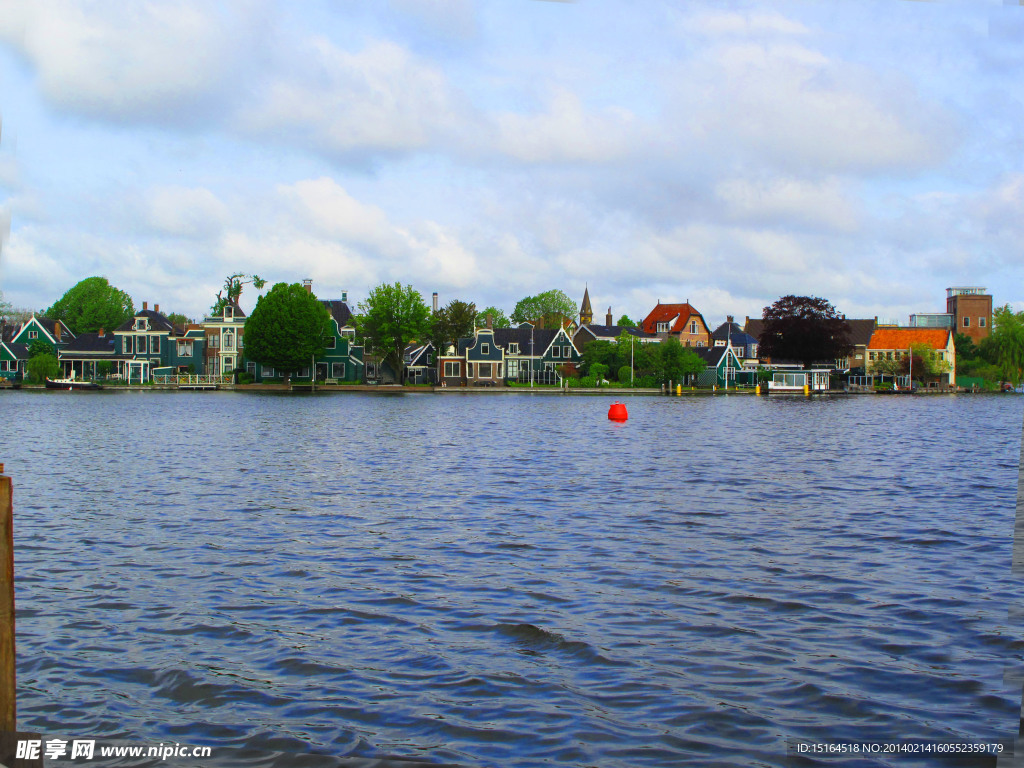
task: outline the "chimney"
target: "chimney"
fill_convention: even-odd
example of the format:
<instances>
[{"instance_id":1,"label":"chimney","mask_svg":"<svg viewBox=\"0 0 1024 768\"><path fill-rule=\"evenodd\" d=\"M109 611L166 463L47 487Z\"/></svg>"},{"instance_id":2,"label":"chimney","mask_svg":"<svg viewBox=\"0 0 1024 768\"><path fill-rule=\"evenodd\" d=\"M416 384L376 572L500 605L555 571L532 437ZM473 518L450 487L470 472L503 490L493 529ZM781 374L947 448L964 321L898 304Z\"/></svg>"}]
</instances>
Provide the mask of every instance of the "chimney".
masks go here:
<instances>
[{"instance_id":1,"label":"chimney","mask_svg":"<svg viewBox=\"0 0 1024 768\"><path fill-rule=\"evenodd\" d=\"M158 313L159 313L159 304L155 304L154 307L154 311Z\"/></svg>"},{"instance_id":2,"label":"chimney","mask_svg":"<svg viewBox=\"0 0 1024 768\"><path fill-rule=\"evenodd\" d=\"M148 302L146 301L143 302L143 308L142 306L143 311L147 311L148 309Z\"/></svg>"},{"instance_id":3,"label":"chimney","mask_svg":"<svg viewBox=\"0 0 1024 768\"><path fill-rule=\"evenodd\" d=\"M54 336L56 341L59 342L61 341L62 328L61 323L59 320L54 323Z\"/></svg>"},{"instance_id":4,"label":"chimney","mask_svg":"<svg viewBox=\"0 0 1024 768\"><path fill-rule=\"evenodd\" d=\"M101 340L105 335L105 330L102 326L98 330L98 336Z\"/></svg>"},{"instance_id":5,"label":"chimney","mask_svg":"<svg viewBox=\"0 0 1024 768\"><path fill-rule=\"evenodd\" d=\"M432 296L432 300L433 312L437 313L439 309L439 298L437 292L433 292Z\"/></svg>"},{"instance_id":6,"label":"chimney","mask_svg":"<svg viewBox=\"0 0 1024 768\"><path fill-rule=\"evenodd\" d=\"M734 321L734 316L730 315L728 315L727 318L727 323L729 323L731 325Z\"/></svg>"},{"instance_id":7,"label":"chimney","mask_svg":"<svg viewBox=\"0 0 1024 768\"><path fill-rule=\"evenodd\" d=\"M611 307L609 306L606 317L606 325L611 326L614 324L612 314Z\"/></svg>"},{"instance_id":8,"label":"chimney","mask_svg":"<svg viewBox=\"0 0 1024 768\"><path fill-rule=\"evenodd\" d=\"M493 329L493 317L489 312L486 317L486 329Z\"/></svg>"},{"instance_id":9,"label":"chimney","mask_svg":"<svg viewBox=\"0 0 1024 768\"><path fill-rule=\"evenodd\" d=\"M307 292L311 294L312 292L312 279L303 279L303 285Z\"/></svg>"}]
</instances>

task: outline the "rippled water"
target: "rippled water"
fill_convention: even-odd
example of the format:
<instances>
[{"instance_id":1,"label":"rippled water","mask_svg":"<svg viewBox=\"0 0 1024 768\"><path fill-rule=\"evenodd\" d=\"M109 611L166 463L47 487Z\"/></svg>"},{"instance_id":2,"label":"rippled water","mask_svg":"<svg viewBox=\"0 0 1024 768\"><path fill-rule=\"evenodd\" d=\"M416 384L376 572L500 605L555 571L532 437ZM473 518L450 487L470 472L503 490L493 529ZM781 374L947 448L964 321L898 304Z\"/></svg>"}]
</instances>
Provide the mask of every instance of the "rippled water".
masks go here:
<instances>
[{"instance_id":1,"label":"rippled water","mask_svg":"<svg viewBox=\"0 0 1024 768\"><path fill-rule=\"evenodd\" d=\"M1016 737L1022 689L1002 683L1005 669L1024 669L1024 642L1006 612L1022 595L1010 563L1024 399L1009 396L801 399L738 397L630 398L627 424L607 422L608 397L386 395L292 396L213 393L0 393L5 462L15 483L18 620L19 725L52 736L211 745L214 758L181 765L342 765L326 756L410 758L468 766L786 766L786 739L991 741Z\"/></svg>"}]
</instances>

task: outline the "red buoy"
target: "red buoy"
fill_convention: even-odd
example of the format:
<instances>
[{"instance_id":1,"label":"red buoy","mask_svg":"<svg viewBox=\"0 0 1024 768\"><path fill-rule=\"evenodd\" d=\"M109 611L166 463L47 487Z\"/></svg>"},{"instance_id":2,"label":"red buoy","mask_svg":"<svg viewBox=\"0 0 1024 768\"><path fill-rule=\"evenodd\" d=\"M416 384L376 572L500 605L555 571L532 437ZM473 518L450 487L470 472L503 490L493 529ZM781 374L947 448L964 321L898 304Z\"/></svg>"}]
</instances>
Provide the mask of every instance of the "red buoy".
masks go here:
<instances>
[{"instance_id":1,"label":"red buoy","mask_svg":"<svg viewBox=\"0 0 1024 768\"><path fill-rule=\"evenodd\" d=\"M626 407L622 402L615 402L609 407L608 418L615 421L625 421L628 419L628 415Z\"/></svg>"}]
</instances>

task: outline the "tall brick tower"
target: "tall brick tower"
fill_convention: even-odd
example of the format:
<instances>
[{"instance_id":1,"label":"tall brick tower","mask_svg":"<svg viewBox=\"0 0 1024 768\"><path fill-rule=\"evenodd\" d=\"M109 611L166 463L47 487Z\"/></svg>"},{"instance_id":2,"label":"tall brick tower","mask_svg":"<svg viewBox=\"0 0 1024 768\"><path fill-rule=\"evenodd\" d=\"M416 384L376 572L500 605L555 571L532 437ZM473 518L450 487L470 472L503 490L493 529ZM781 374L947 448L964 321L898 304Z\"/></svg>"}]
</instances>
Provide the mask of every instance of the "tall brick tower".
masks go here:
<instances>
[{"instance_id":1,"label":"tall brick tower","mask_svg":"<svg viewBox=\"0 0 1024 768\"><path fill-rule=\"evenodd\" d=\"M969 335L976 344L989 335L992 321L993 304L991 295L986 293L986 287L947 287L947 313L953 315L954 332Z\"/></svg>"}]
</instances>

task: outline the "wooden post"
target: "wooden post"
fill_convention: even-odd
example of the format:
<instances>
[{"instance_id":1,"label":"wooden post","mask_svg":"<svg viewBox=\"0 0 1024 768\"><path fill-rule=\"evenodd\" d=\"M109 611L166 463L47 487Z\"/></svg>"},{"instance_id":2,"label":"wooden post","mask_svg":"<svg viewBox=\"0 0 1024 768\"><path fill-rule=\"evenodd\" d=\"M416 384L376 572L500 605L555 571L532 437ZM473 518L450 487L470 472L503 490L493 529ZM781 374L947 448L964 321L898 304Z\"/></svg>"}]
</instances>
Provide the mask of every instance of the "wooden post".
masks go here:
<instances>
[{"instance_id":1,"label":"wooden post","mask_svg":"<svg viewBox=\"0 0 1024 768\"><path fill-rule=\"evenodd\" d=\"M3 464L0 464L0 731L14 732L17 728L16 713L15 647L15 621L12 486L11 479L3 474Z\"/></svg>"}]
</instances>

